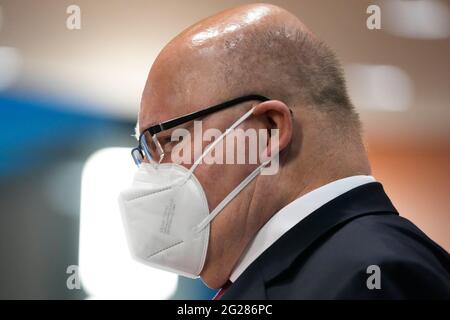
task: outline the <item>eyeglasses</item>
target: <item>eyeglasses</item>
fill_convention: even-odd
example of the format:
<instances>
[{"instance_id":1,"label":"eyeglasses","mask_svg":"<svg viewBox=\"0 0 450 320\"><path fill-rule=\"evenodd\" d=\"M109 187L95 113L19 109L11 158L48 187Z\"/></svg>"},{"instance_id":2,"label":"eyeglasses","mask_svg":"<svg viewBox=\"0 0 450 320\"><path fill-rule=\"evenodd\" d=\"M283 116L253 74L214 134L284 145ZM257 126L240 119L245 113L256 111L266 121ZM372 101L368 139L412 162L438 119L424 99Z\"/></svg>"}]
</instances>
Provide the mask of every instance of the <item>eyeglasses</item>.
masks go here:
<instances>
[{"instance_id":1,"label":"eyeglasses","mask_svg":"<svg viewBox=\"0 0 450 320\"><path fill-rule=\"evenodd\" d=\"M244 102L255 100L264 102L270 100L269 98L259 95L245 95L223 103L212 106L175 118L169 120L152 126L146 129L140 134L137 147L132 149L131 153L134 161L138 167L146 159L152 163L161 163L164 158L165 152L157 138L157 134L163 131L168 130L188 122L211 114Z\"/></svg>"}]
</instances>

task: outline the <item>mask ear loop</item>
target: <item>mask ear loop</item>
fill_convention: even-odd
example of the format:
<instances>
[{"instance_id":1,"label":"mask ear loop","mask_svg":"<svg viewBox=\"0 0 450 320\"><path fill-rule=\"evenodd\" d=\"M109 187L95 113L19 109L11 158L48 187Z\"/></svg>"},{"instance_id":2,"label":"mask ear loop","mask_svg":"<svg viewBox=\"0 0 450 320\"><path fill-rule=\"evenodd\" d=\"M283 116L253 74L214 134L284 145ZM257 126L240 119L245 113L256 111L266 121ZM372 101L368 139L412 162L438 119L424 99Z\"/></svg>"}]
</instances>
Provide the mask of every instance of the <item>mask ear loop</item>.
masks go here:
<instances>
[{"instance_id":1,"label":"mask ear loop","mask_svg":"<svg viewBox=\"0 0 450 320\"><path fill-rule=\"evenodd\" d=\"M246 187L256 176L260 174L262 169L269 164L272 159L271 158L260 165L225 197L207 217L195 227L192 230L194 234L199 232L205 228L222 210L231 200L238 195L240 191Z\"/></svg>"},{"instance_id":2,"label":"mask ear loop","mask_svg":"<svg viewBox=\"0 0 450 320\"><path fill-rule=\"evenodd\" d=\"M233 130L241 124L248 118L251 116L255 108L256 107L253 107L247 112L223 133L213 142L207 146L205 150L202 154L194 163L189 170L189 172L186 176L186 179L182 181L184 182L182 184L188 180L201 162L204 157L219 143L223 140L223 138L233 131Z\"/></svg>"}]
</instances>

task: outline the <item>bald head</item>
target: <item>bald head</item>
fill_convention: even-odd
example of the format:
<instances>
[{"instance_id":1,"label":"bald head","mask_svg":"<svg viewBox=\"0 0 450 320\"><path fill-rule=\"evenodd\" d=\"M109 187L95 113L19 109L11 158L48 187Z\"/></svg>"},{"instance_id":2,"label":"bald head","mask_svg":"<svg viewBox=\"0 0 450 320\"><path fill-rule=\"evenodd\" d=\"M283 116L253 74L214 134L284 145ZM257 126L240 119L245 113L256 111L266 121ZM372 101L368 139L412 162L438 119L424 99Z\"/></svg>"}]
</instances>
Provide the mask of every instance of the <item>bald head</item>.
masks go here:
<instances>
[{"instance_id":1,"label":"bald head","mask_svg":"<svg viewBox=\"0 0 450 320\"><path fill-rule=\"evenodd\" d=\"M145 101L157 91L160 96L162 105L179 109L170 113L183 114L199 107L216 103L242 95L255 93L283 101L292 108L302 107L325 114L338 123L337 127L359 127L359 122L347 95L342 71L334 54L327 46L313 35L299 19L287 11L274 5L262 4L252 4L229 9L207 18L191 26L176 37L163 49L153 65L143 97Z\"/></svg>"},{"instance_id":2,"label":"bald head","mask_svg":"<svg viewBox=\"0 0 450 320\"><path fill-rule=\"evenodd\" d=\"M252 94L267 96L269 101L246 101L201 119L203 130L217 129L222 133L252 108L252 116L239 124L239 128L268 132L278 130L277 140L262 143L268 153L277 144L281 167L273 177L258 176L240 192L213 220L205 265L201 273L202 279L210 286L217 288L223 285L241 255L258 230L278 211L296 198L329 182L352 175L366 174L370 171L359 131L359 120L346 94L345 83L338 63L332 51L312 34L296 17L283 9L272 5L256 4L229 9L203 20L188 28L170 42L161 52L152 66L142 98L139 120L140 132L154 124L242 96ZM210 211L217 207L231 192L255 170L257 164L234 165L201 163L195 170L195 175L205 191ZM172 144L166 141L167 151L164 161L171 162ZM194 149L193 138L184 140L189 149ZM191 153L191 161L199 158ZM205 147L210 141L203 141Z\"/></svg>"}]
</instances>

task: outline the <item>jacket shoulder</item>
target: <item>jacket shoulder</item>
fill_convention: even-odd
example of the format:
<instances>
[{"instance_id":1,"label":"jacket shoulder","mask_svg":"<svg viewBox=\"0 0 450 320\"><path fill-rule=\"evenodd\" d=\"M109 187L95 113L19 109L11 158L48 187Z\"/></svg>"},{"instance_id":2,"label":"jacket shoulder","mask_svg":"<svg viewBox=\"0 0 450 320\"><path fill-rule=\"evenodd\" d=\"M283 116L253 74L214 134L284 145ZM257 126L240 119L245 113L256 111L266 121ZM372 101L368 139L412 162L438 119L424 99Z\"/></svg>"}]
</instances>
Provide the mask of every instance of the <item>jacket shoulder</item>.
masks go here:
<instances>
[{"instance_id":1,"label":"jacket shoulder","mask_svg":"<svg viewBox=\"0 0 450 320\"><path fill-rule=\"evenodd\" d=\"M335 232L330 238L335 246L351 248L343 251L349 254L345 257L352 260L369 262L370 259L375 259L383 261L400 260L408 261L412 260L418 263L434 263L438 261L448 266L449 262L449 256L447 252L427 236L416 226L410 221L398 215L390 214L375 214L361 217L353 220L346 224Z\"/></svg>"},{"instance_id":2,"label":"jacket shoulder","mask_svg":"<svg viewBox=\"0 0 450 320\"><path fill-rule=\"evenodd\" d=\"M291 298L358 299L371 299L376 298L385 299L450 297L450 259L448 253L430 239L410 221L394 214L378 214L359 217L337 227L321 237L296 259L290 270L279 278L282 283L292 283ZM379 272L379 286L376 282L374 286L367 282L376 280Z\"/></svg>"}]
</instances>

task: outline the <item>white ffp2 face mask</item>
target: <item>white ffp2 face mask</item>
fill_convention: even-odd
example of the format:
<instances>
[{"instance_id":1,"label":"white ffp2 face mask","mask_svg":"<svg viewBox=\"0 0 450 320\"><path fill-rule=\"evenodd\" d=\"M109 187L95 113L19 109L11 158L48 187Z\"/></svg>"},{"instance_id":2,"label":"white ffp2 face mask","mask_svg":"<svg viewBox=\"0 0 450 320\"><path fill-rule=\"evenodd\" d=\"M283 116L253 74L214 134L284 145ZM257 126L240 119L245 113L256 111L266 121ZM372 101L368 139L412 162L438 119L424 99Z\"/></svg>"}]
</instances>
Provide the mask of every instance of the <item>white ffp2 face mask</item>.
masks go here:
<instances>
[{"instance_id":1,"label":"white ffp2 face mask","mask_svg":"<svg viewBox=\"0 0 450 320\"><path fill-rule=\"evenodd\" d=\"M160 164L155 167L149 164L142 163L135 176L132 186L119 195L119 204L130 250L135 259L151 266L192 278L197 278L202 270L205 262L208 245L211 220L244 188L254 179L269 162L265 162L257 168L225 197L213 211L209 212L206 195L203 188L195 176L193 172L205 155L230 132L239 125L253 113L251 109L210 145L190 169L174 163L168 163Z\"/></svg>"}]
</instances>

